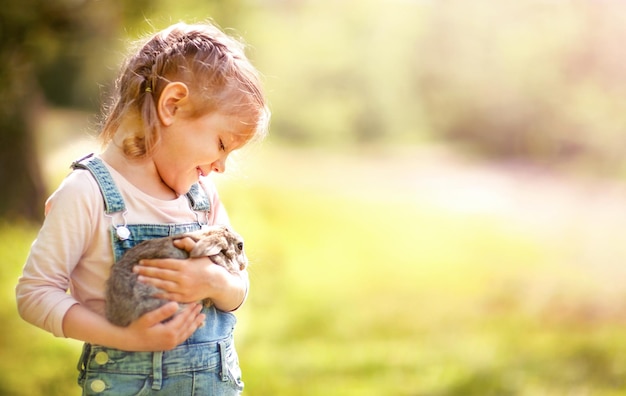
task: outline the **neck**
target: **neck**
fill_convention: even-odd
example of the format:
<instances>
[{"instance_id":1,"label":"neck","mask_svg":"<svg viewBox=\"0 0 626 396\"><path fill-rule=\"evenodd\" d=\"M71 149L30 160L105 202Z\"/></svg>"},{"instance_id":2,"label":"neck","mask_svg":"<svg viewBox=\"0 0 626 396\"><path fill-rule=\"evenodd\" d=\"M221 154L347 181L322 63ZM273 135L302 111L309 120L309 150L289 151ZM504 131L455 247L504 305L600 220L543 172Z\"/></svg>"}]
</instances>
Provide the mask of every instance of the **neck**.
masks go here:
<instances>
[{"instance_id":1,"label":"neck","mask_svg":"<svg viewBox=\"0 0 626 396\"><path fill-rule=\"evenodd\" d=\"M126 180L145 193L156 198L164 200L169 200L176 199L179 195L166 184L162 179L154 163L150 157L140 158L128 158L124 153L122 148L112 140L101 155L102 159L124 177Z\"/></svg>"}]
</instances>

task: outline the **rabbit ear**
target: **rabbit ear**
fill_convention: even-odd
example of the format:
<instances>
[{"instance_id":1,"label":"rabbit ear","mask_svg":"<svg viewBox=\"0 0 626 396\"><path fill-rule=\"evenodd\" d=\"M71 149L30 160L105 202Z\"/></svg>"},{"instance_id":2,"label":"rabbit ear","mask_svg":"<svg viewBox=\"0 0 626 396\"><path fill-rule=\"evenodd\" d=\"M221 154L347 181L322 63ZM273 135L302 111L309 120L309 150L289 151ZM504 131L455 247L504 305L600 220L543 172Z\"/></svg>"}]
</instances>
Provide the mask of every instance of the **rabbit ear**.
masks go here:
<instances>
[{"instance_id":1,"label":"rabbit ear","mask_svg":"<svg viewBox=\"0 0 626 396\"><path fill-rule=\"evenodd\" d=\"M215 235L211 235L211 236L200 238L190 253L190 257L195 257L212 256L218 254L223 250L227 248L225 239L219 236Z\"/></svg>"}]
</instances>

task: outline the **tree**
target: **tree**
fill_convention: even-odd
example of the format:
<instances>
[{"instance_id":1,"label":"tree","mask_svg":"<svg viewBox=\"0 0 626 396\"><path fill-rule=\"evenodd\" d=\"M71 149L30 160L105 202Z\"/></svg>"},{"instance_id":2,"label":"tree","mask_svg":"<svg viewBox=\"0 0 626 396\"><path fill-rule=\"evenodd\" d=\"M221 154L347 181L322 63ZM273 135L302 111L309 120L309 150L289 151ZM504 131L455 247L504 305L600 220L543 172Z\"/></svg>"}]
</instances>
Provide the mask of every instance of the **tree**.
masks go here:
<instances>
[{"instance_id":1,"label":"tree","mask_svg":"<svg viewBox=\"0 0 626 396\"><path fill-rule=\"evenodd\" d=\"M46 190L42 177L33 134L33 123L40 108L50 99L71 104L71 82L75 81L85 58L91 56L98 56L98 46L92 46L94 38L103 41L112 39L121 30L120 26L141 15L140 11L149 0L126 2L101 2L74 0L9 0L0 7L0 99L0 182L4 190L0 197L0 218L24 218L28 220L41 221ZM49 84L47 93L40 82L40 76L50 74L50 70L54 70L54 84ZM80 48L73 57L66 55L71 48Z\"/></svg>"}]
</instances>

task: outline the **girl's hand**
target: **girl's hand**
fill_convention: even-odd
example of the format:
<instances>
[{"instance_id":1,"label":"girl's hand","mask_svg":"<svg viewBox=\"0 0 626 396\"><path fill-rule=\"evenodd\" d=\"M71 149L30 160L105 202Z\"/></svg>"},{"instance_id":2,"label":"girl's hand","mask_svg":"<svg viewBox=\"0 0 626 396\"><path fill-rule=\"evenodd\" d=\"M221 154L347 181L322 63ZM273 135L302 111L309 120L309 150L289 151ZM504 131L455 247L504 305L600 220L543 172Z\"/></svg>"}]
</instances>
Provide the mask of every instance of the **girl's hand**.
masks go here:
<instances>
[{"instance_id":1,"label":"girl's hand","mask_svg":"<svg viewBox=\"0 0 626 396\"><path fill-rule=\"evenodd\" d=\"M172 349L186 340L203 324L206 318L204 314L200 314L202 306L198 304L191 304L169 321L161 323L172 316L178 311L178 303L172 302L143 315L127 327L116 326L107 321L104 317L79 304L73 305L67 312L63 320L63 330L65 336L90 343L106 346L128 351L162 351Z\"/></svg>"},{"instance_id":2,"label":"girl's hand","mask_svg":"<svg viewBox=\"0 0 626 396\"><path fill-rule=\"evenodd\" d=\"M139 275L139 281L152 285L164 291L164 293L158 293L155 297L183 303L194 302L209 298L221 310L231 310L237 308L243 300L246 292L247 284L242 276L230 274L224 267L214 264L209 258L203 257L202 258L176 259L151 259L141 260L139 265L134 267L133 271ZM174 242L176 246L189 252L197 243L190 238L183 238Z\"/></svg>"},{"instance_id":3,"label":"girl's hand","mask_svg":"<svg viewBox=\"0 0 626 396\"><path fill-rule=\"evenodd\" d=\"M139 275L139 281L157 287L166 293L158 293L155 297L183 303L195 302L210 297L215 294L215 289L219 289L221 284L225 283L226 271L223 267L216 265L209 258L175 259L151 259L141 260L139 266L135 266L133 270ZM196 242L189 238L174 241L176 247L190 251L194 246Z\"/></svg>"},{"instance_id":4,"label":"girl's hand","mask_svg":"<svg viewBox=\"0 0 626 396\"><path fill-rule=\"evenodd\" d=\"M157 309L143 315L127 327L129 346L125 350L140 351L162 351L172 349L186 340L200 327L204 324L205 315L200 313L202 306L199 304L191 304L166 323L161 323L176 313L178 309L178 304L171 302Z\"/></svg>"}]
</instances>

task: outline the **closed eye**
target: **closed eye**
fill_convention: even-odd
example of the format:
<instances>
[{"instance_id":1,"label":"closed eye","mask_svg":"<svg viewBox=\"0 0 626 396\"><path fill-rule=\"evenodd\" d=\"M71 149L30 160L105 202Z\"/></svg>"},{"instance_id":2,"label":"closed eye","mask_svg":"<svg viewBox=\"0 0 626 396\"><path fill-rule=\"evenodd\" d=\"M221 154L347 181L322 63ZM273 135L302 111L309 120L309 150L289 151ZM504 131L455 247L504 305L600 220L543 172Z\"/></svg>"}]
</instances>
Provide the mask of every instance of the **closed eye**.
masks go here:
<instances>
[{"instance_id":1,"label":"closed eye","mask_svg":"<svg viewBox=\"0 0 626 396\"><path fill-rule=\"evenodd\" d=\"M221 151L225 151L225 146L221 138L219 138L219 148Z\"/></svg>"}]
</instances>

